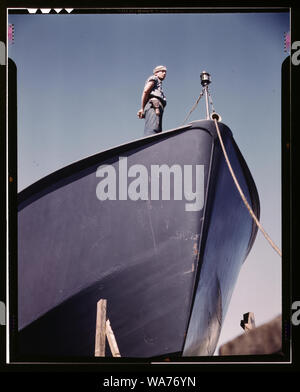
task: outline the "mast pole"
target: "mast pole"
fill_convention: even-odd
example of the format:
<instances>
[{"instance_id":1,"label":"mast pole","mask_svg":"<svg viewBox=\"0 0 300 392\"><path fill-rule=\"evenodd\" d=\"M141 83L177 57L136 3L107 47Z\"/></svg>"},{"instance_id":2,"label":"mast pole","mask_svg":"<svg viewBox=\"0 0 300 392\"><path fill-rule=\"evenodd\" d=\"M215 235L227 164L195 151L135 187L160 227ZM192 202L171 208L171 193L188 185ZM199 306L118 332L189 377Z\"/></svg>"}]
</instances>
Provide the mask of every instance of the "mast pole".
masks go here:
<instances>
[{"instance_id":1,"label":"mast pole","mask_svg":"<svg viewBox=\"0 0 300 392\"><path fill-rule=\"evenodd\" d=\"M208 95L207 86L203 87L205 88L205 92L206 104L206 118L208 121L210 117L209 108Z\"/></svg>"},{"instance_id":2,"label":"mast pole","mask_svg":"<svg viewBox=\"0 0 300 392\"><path fill-rule=\"evenodd\" d=\"M210 74L205 71L204 71L200 74L201 84L205 93L206 105L206 119L209 120L210 118L209 104L208 95L208 85L211 83Z\"/></svg>"}]
</instances>

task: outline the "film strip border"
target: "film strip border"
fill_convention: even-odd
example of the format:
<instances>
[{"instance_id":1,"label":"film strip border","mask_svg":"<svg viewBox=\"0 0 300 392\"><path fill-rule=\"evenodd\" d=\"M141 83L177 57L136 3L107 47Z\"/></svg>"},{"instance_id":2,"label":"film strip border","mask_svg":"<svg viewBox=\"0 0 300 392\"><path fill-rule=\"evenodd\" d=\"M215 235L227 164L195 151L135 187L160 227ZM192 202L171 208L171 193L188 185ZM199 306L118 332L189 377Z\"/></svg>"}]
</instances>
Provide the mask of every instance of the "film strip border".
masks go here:
<instances>
[{"instance_id":1,"label":"film strip border","mask_svg":"<svg viewBox=\"0 0 300 392\"><path fill-rule=\"evenodd\" d=\"M71 8L56 8L52 9L46 8L36 8L38 9L32 8L28 8L27 11L31 14L68 14L72 12L74 10Z\"/></svg>"},{"instance_id":2,"label":"film strip border","mask_svg":"<svg viewBox=\"0 0 300 392\"><path fill-rule=\"evenodd\" d=\"M15 31L14 24L8 24L8 37L7 35L8 40L8 44L13 44L14 42L14 37Z\"/></svg>"},{"instance_id":3,"label":"film strip border","mask_svg":"<svg viewBox=\"0 0 300 392\"><path fill-rule=\"evenodd\" d=\"M9 14L69 14L75 11L74 10L73 8L9 8L8 11Z\"/></svg>"},{"instance_id":4,"label":"film strip border","mask_svg":"<svg viewBox=\"0 0 300 392\"><path fill-rule=\"evenodd\" d=\"M291 41L290 32L285 32L284 35L284 52L290 52L291 46Z\"/></svg>"},{"instance_id":5,"label":"film strip border","mask_svg":"<svg viewBox=\"0 0 300 392\"><path fill-rule=\"evenodd\" d=\"M103 3L97 7L87 5L85 6L81 5L76 8L29 8L15 7L7 8L9 14L71 14L109 14L113 13L118 14L150 14L173 13L171 14L180 13L180 14L187 13L207 13L208 11L206 7L197 6L193 7L185 6L173 6L169 7L157 6L148 6L140 5L142 6L118 5L108 5L106 1L103 1ZM208 12L217 13L221 13L228 12L228 8L233 13L244 13L253 12L253 8L229 7L225 6L220 8L212 7ZM272 9L273 12L287 12L291 9L288 7L280 7ZM270 12L270 7L261 7L254 10L258 13Z\"/></svg>"}]
</instances>

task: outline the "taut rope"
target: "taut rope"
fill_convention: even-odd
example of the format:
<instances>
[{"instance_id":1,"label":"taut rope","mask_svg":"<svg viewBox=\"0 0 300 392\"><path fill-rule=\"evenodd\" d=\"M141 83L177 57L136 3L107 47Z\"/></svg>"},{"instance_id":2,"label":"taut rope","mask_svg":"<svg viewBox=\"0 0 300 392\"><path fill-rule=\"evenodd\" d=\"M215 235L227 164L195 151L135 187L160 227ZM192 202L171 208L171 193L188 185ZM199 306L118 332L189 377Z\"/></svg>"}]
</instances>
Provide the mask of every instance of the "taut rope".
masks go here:
<instances>
[{"instance_id":1,"label":"taut rope","mask_svg":"<svg viewBox=\"0 0 300 392\"><path fill-rule=\"evenodd\" d=\"M218 125L218 123L216 117L215 119L213 114L212 113L212 117L215 123L216 128L218 136L223 152L226 162L237 189L245 205L256 224L263 234L264 236L273 248L278 254L282 258L282 254L280 250L275 244L270 237L266 232L262 226L254 213L245 196L241 188L235 175L231 165L224 145Z\"/></svg>"},{"instance_id":2,"label":"taut rope","mask_svg":"<svg viewBox=\"0 0 300 392\"><path fill-rule=\"evenodd\" d=\"M252 209L245 196L240 186L233 170L226 151L218 125L218 121L220 117L215 111L210 93L208 88L208 84L205 84L196 102L188 114L186 118L182 124L185 124L190 115L198 104L201 98L204 94L206 89L213 112L212 113L211 117L214 121L218 136L222 149L226 162L237 189L245 205L256 224L263 234L269 243L278 254L282 258L282 254L280 250L272 240L266 232L259 221ZM208 106L208 101L207 104Z\"/></svg>"}]
</instances>

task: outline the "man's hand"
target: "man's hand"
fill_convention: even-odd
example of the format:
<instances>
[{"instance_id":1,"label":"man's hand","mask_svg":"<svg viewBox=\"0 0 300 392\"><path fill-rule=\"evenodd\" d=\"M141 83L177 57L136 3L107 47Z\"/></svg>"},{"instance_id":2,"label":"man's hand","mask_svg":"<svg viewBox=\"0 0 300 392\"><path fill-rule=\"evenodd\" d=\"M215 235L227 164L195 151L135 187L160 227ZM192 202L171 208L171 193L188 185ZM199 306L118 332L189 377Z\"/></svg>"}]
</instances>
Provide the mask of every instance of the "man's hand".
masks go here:
<instances>
[{"instance_id":1,"label":"man's hand","mask_svg":"<svg viewBox=\"0 0 300 392\"><path fill-rule=\"evenodd\" d=\"M137 114L137 116L141 119L145 118L144 117L144 110L142 109L140 109Z\"/></svg>"},{"instance_id":2,"label":"man's hand","mask_svg":"<svg viewBox=\"0 0 300 392\"><path fill-rule=\"evenodd\" d=\"M137 116L141 119L143 119L145 116L144 111L143 107L144 108L148 100L149 96L149 95L151 91L154 86L154 81L151 81L147 83L143 91L141 102L141 109L138 111Z\"/></svg>"}]
</instances>

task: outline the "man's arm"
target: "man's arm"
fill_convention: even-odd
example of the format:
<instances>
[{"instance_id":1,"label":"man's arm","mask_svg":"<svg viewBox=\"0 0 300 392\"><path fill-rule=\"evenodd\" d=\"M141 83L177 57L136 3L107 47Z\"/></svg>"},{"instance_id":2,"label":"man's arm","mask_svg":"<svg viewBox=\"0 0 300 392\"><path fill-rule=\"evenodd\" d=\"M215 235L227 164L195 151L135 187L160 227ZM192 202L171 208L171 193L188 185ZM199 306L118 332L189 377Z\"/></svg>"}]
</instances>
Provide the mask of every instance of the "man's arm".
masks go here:
<instances>
[{"instance_id":1,"label":"man's arm","mask_svg":"<svg viewBox=\"0 0 300 392\"><path fill-rule=\"evenodd\" d=\"M151 81L147 83L143 91L141 101L141 108L138 112L137 114L139 118L143 118L144 116L144 108L148 100L149 96L150 93L154 86L154 81Z\"/></svg>"}]
</instances>

